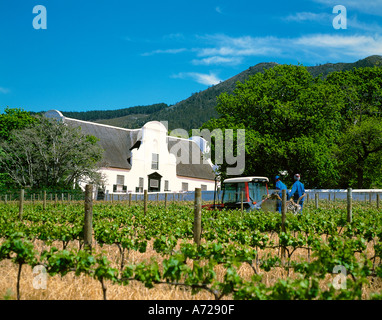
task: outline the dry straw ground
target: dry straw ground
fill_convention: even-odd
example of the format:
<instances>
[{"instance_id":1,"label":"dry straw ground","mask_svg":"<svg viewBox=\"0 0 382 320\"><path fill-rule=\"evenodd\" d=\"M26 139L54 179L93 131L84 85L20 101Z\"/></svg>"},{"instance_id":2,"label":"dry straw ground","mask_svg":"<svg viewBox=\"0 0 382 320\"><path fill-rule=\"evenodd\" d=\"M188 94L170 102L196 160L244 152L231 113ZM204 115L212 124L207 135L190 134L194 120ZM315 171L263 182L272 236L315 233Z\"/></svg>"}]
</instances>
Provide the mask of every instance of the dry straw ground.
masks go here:
<instances>
[{"instance_id":1,"label":"dry straw ground","mask_svg":"<svg viewBox=\"0 0 382 320\"><path fill-rule=\"evenodd\" d=\"M59 276L48 276L47 289L33 289L33 275L31 266L23 266L20 288L21 300L103 300L103 295L100 282L88 276L83 275L76 277L73 272L63 277ZM151 289L145 288L141 282L132 281L126 286L107 282L107 300L213 300L215 296L204 290L192 296L190 289L186 287L163 284L159 284ZM8 260L0 261L0 299L16 299L16 283L18 266ZM271 269L268 273L258 269L259 273L263 275L263 281L268 287L280 279L294 278L299 277L292 271L288 272L279 266ZM152 249L152 242L150 242L145 253L131 251L124 265L148 261L154 256L159 263L163 258ZM118 268L120 264L120 258L117 246L110 246L106 245L102 247L95 245L96 252L103 252L113 263L113 267ZM379 278L363 289L363 298L368 300L370 293L381 292L382 288L382 282ZM255 273L249 265L243 264L238 271L239 275L247 280ZM307 259L307 250L299 249L294 255L292 260ZM218 279L222 280L226 270L221 266L216 266L215 271ZM321 282L321 287L326 288L333 279L333 275L328 275L326 279ZM259 256L269 253L278 254L277 249L268 249L259 252ZM44 249L49 249L40 242L36 241L36 247L40 252ZM67 249L78 248L78 243L72 242ZM52 243L52 246L61 247L61 243ZM233 299L230 295L223 299ZM370 244L370 255L372 254Z\"/></svg>"},{"instance_id":2,"label":"dry straw ground","mask_svg":"<svg viewBox=\"0 0 382 320\"><path fill-rule=\"evenodd\" d=\"M103 300L103 294L100 282L88 276L83 275L76 277L73 272L63 277L59 276L48 276L47 289L33 289L33 283L34 275L30 266L23 266L20 287L21 300ZM214 296L205 290L193 295L188 287L160 284L151 289L145 288L141 282L131 281L127 286L106 282L108 300L213 300ZM2 260L0 264L0 299L16 299L17 265L7 260ZM262 280L267 286L271 286L280 279L296 279L299 275L294 273L292 269L288 273L284 268L276 267L267 272L257 268L258 272L263 275ZM134 264L155 258L159 262L165 258L153 250L152 242L149 242L145 253L140 253L132 250L127 257L124 264ZM97 253L104 253L115 268L119 268L121 262L119 251L116 245L105 245L101 247L93 242L95 249ZM370 285L363 287L363 299L369 299L371 293L382 292L382 281L379 277L370 281ZM253 269L248 264L244 264L237 270L241 277L249 280L254 273ZM298 248L291 259L296 261L307 260L307 250ZM267 254L278 255L278 249L259 250L259 259ZM221 266L217 266L215 270L218 280L222 280L226 270ZM329 275L320 284L324 290L333 281L333 275ZM43 242L35 240L35 249L41 252L50 247L44 246ZM370 242L367 252L369 258L374 254L373 246ZM77 249L79 245L75 242L71 242L66 249ZM53 242L52 246L62 249L62 242ZM322 202L329 209L339 204ZM270 235L278 244L277 234ZM232 299L232 296L226 296L222 299ZM184 205L190 205L186 201ZM313 206L313 202L308 204ZM347 205L343 202L342 206Z\"/></svg>"}]
</instances>

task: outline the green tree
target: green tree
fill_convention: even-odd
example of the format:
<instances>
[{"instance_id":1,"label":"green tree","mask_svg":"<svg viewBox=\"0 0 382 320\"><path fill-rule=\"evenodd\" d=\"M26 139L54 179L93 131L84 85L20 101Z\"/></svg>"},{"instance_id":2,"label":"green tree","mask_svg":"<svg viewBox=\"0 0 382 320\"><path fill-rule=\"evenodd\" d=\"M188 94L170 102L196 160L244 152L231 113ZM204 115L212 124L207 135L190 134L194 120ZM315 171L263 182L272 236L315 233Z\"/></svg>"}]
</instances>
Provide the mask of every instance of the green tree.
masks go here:
<instances>
[{"instance_id":1,"label":"green tree","mask_svg":"<svg viewBox=\"0 0 382 320\"><path fill-rule=\"evenodd\" d=\"M380 159L382 152L382 68L378 67L365 67L342 72L337 72L330 74L327 78L328 83L336 85L343 98L344 105L343 112L344 125L335 155L338 159L338 169L341 173L340 183L340 187L354 186L358 188L366 188L382 186L382 167L380 163Z\"/></svg>"},{"instance_id":2,"label":"green tree","mask_svg":"<svg viewBox=\"0 0 382 320\"><path fill-rule=\"evenodd\" d=\"M9 139L10 134L12 130L22 129L36 122L36 118L29 113L29 112L19 108L12 109L7 107L2 115L0 113L0 140L5 140Z\"/></svg>"},{"instance_id":3,"label":"green tree","mask_svg":"<svg viewBox=\"0 0 382 320\"><path fill-rule=\"evenodd\" d=\"M368 117L357 123L349 125L343 133L339 141L337 155L340 161L341 179L342 186L355 186L360 189L363 188L368 188L382 182L381 175L379 174L382 170L382 164L380 160L382 156L382 123L380 118Z\"/></svg>"},{"instance_id":4,"label":"green tree","mask_svg":"<svg viewBox=\"0 0 382 320\"><path fill-rule=\"evenodd\" d=\"M382 109L382 67L366 67L364 68L356 68L346 71L335 72L329 75L326 80L328 83L336 85L343 97L344 106L343 113L344 117L348 123L355 124L370 116L377 117L381 117Z\"/></svg>"},{"instance_id":5,"label":"green tree","mask_svg":"<svg viewBox=\"0 0 382 320\"><path fill-rule=\"evenodd\" d=\"M37 117L38 121L32 126L19 130L13 130L10 135L8 141L4 141L0 145L0 163L5 171L11 178L15 185L21 187L44 188L42 187L61 188L70 188L79 183L89 179L96 184L100 183L100 177L98 173L98 164L102 157L102 150L94 137L83 134L80 128L70 127L64 123L42 117Z\"/></svg>"},{"instance_id":6,"label":"green tree","mask_svg":"<svg viewBox=\"0 0 382 320\"><path fill-rule=\"evenodd\" d=\"M36 122L36 118L29 113L29 112L19 108L12 109L7 107L4 111L4 113L0 115L0 141L8 140L12 131L12 130L16 130L25 128L31 125ZM12 185L12 180L8 174L8 173L4 171L3 167L0 167L0 189L2 189L11 185ZM2 156L2 152L0 148L0 157Z\"/></svg>"},{"instance_id":7,"label":"green tree","mask_svg":"<svg viewBox=\"0 0 382 320\"><path fill-rule=\"evenodd\" d=\"M212 119L201 127L211 130L215 128L227 129L232 128L245 128L245 145L246 159L244 175L264 175L270 177L285 171L289 177L298 172L302 175L306 186L311 187L332 186L339 175L336 169L336 160L332 155L332 150L338 137L342 125L341 116L341 98L335 85L327 84L320 78L313 78L304 66L279 65L262 73L256 74L243 83L238 82L233 94L222 93L218 98L217 110L222 117L216 119ZM227 164L223 164L221 171L225 171Z\"/></svg>"}]
</instances>

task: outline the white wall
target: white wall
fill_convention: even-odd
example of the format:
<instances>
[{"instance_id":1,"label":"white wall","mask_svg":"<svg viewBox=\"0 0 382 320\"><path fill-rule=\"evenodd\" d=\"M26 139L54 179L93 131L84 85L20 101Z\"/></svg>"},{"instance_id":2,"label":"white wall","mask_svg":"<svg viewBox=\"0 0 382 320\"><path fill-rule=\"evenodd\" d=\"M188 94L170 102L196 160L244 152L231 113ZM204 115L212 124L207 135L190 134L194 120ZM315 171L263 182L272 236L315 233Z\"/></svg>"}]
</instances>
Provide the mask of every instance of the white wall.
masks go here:
<instances>
[{"instance_id":1,"label":"white wall","mask_svg":"<svg viewBox=\"0 0 382 320\"><path fill-rule=\"evenodd\" d=\"M215 181L184 177L178 177L176 174L176 157L168 151L167 142L167 128L161 123L157 121L152 121L144 125L139 136L143 139L140 148L132 150L132 166L131 170L126 170L114 168L101 168L106 180L106 189L109 193L113 193L113 186L117 181L117 175L124 175L124 183L127 187L127 192L136 192L136 189L139 185L139 177L144 178L144 184L143 189L148 189L148 175L154 172L158 173L162 176L161 181L160 192L164 192L165 180L169 180L169 190L172 192L178 192L182 190L182 182L188 183L188 190L192 192L195 188L199 188L203 185L207 185L207 190L214 190L215 185ZM155 170L151 168L152 162L152 153L159 153L159 169Z\"/></svg>"}]
</instances>

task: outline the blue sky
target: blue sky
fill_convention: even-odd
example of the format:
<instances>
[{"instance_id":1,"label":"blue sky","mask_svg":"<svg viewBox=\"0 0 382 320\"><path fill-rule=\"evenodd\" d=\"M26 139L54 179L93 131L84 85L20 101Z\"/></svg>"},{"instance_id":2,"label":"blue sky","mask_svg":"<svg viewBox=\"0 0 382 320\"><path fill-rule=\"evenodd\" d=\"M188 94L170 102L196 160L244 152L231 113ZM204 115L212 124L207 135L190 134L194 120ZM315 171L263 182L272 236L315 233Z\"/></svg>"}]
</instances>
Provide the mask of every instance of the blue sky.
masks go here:
<instances>
[{"instance_id":1,"label":"blue sky","mask_svg":"<svg viewBox=\"0 0 382 320\"><path fill-rule=\"evenodd\" d=\"M330 62L353 62L375 54L382 55L382 0L345 0L269 1L219 0L136 1L98 0L89 1L55 0L0 0L0 113L8 106L33 111L55 109L66 111L108 110L163 102L170 105L187 98L193 93L225 80L260 62L275 62L285 64L302 64L308 66ZM36 5L44 5L47 11L47 29L33 29L32 22L39 12L31 12ZM332 22L339 14L332 11L335 4L346 7L346 29L335 29Z\"/></svg>"}]
</instances>

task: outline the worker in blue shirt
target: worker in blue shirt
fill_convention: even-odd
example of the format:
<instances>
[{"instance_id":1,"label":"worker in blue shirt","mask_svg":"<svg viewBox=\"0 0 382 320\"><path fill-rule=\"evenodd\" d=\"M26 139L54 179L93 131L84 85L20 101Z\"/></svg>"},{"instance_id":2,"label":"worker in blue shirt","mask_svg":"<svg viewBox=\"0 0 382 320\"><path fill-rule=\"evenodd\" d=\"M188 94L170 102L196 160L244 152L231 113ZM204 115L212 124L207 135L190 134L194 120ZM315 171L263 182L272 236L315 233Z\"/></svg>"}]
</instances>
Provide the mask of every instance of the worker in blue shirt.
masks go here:
<instances>
[{"instance_id":1,"label":"worker in blue shirt","mask_svg":"<svg viewBox=\"0 0 382 320\"><path fill-rule=\"evenodd\" d=\"M292 187L291 191L288 195L288 199L290 199L292 197L295 203L296 201L296 204L298 200L305 192L304 184L300 182L300 175L295 173L294 178L295 181ZM302 213L304 198L302 198L299 203L299 204L301 207L300 215Z\"/></svg>"},{"instance_id":2,"label":"worker in blue shirt","mask_svg":"<svg viewBox=\"0 0 382 320\"><path fill-rule=\"evenodd\" d=\"M277 175L275 178L276 184L275 189L281 191L278 194L282 200L282 191L283 189L287 190L287 186L281 181L279 176ZM281 208L282 202L281 200L277 200L277 209L281 214Z\"/></svg>"}]
</instances>

